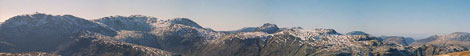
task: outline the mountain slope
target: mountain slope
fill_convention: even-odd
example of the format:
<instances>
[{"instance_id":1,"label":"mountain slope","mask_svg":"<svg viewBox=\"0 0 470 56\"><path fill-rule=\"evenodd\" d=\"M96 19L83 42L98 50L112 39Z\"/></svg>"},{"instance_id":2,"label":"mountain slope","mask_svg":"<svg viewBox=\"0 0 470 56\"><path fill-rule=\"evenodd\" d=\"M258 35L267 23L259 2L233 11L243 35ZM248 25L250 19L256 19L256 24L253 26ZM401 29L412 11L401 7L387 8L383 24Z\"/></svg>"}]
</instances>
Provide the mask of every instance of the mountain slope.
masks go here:
<instances>
[{"instance_id":1,"label":"mountain slope","mask_svg":"<svg viewBox=\"0 0 470 56\"><path fill-rule=\"evenodd\" d=\"M450 34L444 35L437 35L429 37L425 39L419 40L416 42L412 43L412 45L417 46L428 44L436 45L441 46L454 45L458 45L463 46L467 48L470 48L470 44L466 44L469 43L470 43L470 33L466 32L455 32Z\"/></svg>"},{"instance_id":2,"label":"mountain slope","mask_svg":"<svg viewBox=\"0 0 470 56\"><path fill-rule=\"evenodd\" d=\"M112 36L116 35L116 32L108 28L101 26L98 24L88 20L69 15L49 15L45 14L37 13L36 14L28 15L22 15L13 17L2 23L2 27L0 29L0 40L4 40L4 42L6 42L14 46L10 47L6 47L10 50L0 50L1 51L17 52L32 51L41 51L48 52L54 50L58 46L65 43L63 43L63 42L72 40L72 35L76 34L81 31L90 31L100 33L108 36Z\"/></svg>"},{"instance_id":3,"label":"mountain slope","mask_svg":"<svg viewBox=\"0 0 470 56\"><path fill-rule=\"evenodd\" d=\"M74 41L67 42L70 44L62 46L59 50L55 51L55 53L59 53L63 55L70 56L163 56L180 55L178 54L177 54L165 51L158 49L153 48L139 45L131 44L129 43L112 40L111 37L107 36L97 33L87 31L83 32L82 32L77 35L77 38L74 38Z\"/></svg>"}]
</instances>

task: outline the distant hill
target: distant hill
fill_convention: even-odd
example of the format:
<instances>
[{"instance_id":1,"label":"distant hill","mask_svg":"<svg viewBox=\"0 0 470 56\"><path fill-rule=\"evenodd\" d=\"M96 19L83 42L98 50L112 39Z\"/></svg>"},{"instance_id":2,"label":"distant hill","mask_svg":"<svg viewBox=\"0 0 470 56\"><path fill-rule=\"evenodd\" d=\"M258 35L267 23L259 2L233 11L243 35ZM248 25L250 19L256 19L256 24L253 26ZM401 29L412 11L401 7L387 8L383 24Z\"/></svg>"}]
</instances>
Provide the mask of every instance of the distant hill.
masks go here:
<instances>
[{"instance_id":1,"label":"distant hill","mask_svg":"<svg viewBox=\"0 0 470 56\"><path fill-rule=\"evenodd\" d=\"M456 45L463 46L467 48L470 48L470 44L467 43L470 43L470 33L466 32L455 32L450 34L444 35L437 35L426 38L427 39L418 40L415 42L411 44L414 46L418 46L428 44L443 46L452 45Z\"/></svg>"}]
</instances>

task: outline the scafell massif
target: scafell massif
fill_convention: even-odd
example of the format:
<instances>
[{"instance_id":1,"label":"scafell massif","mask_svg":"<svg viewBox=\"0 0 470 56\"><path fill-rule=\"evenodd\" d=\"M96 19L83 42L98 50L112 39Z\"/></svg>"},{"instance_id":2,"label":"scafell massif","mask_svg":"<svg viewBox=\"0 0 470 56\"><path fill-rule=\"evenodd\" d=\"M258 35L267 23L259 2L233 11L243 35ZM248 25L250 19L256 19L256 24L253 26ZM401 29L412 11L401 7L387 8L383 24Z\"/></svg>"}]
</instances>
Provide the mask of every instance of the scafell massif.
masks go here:
<instances>
[{"instance_id":1,"label":"scafell massif","mask_svg":"<svg viewBox=\"0 0 470 56\"><path fill-rule=\"evenodd\" d=\"M209 28L206 28L187 18L177 18L165 20L160 20L154 17L138 15L124 16L113 16L92 20L88 20L70 15L52 15L40 13L15 16L0 24L0 55L37 55L56 56L60 55L65 56L424 56L444 54L454 52L467 51L470 46L470 34L465 32L458 32L447 35L437 36L432 36L425 39L414 41L414 39L400 36L378 36L370 35L364 32L359 31L355 31L345 34L338 33L333 29L302 29L301 27L285 28L280 28L277 25L268 23L255 27L247 27L239 30L231 31L215 31Z\"/></svg>"}]
</instances>

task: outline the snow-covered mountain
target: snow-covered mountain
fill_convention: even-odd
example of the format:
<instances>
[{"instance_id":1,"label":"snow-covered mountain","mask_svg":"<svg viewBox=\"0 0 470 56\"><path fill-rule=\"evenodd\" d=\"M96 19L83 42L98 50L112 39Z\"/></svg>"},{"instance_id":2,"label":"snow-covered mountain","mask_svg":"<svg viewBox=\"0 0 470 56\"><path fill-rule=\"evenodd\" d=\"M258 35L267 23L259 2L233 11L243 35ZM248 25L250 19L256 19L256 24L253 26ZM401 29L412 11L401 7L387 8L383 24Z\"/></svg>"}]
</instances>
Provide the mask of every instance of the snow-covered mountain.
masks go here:
<instances>
[{"instance_id":1,"label":"snow-covered mountain","mask_svg":"<svg viewBox=\"0 0 470 56\"><path fill-rule=\"evenodd\" d=\"M188 18L177 18L165 20L160 20L154 17L138 15L124 16L115 16L105 17L91 21L69 15L51 15L38 13L30 15L22 15L14 17L1 24L0 31L0 52L7 52L11 53L24 52L43 52L68 56L94 56L98 55L113 56L117 56L121 55L128 56L168 56L172 55L195 56L389 56L414 56L431 55L468 50L457 45L439 47L435 45L407 46L408 40L401 38L390 37L384 38L376 37L360 31L354 31L343 35L337 32L333 29L302 29L301 27L285 28L279 28L277 25L269 23L264 24L259 27L249 27L234 31L215 31L209 28L204 28ZM457 33L451 36L463 37L468 36L463 33ZM466 41L465 38L448 38L451 40ZM432 50L439 50L435 51L429 52Z\"/></svg>"}]
</instances>

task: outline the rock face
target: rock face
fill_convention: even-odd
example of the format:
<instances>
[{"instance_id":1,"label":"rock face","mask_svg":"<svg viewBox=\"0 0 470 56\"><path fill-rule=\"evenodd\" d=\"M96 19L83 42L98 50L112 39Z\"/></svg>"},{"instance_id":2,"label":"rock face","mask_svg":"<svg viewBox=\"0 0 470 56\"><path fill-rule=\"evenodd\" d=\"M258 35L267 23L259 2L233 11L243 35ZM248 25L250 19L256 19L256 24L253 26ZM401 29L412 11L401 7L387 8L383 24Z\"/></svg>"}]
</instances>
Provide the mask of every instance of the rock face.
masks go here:
<instances>
[{"instance_id":1,"label":"rock face","mask_svg":"<svg viewBox=\"0 0 470 56\"><path fill-rule=\"evenodd\" d=\"M360 31L355 31L344 35L337 32L333 29L303 29L299 27L289 28L280 28L274 24L266 23L259 27L252 27L243 29L239 31L230 31L229 33L221 31L215 31L208 28L204 28L193 21L186 18L178 18L166 20L158 20L153 17L137 15L129 16L116 16L106 17L92 21L86 20L68 15L60 16L55 16L43 14L35 14L31 15L24 15L11 18L1 25L0 30L0 52L12 53L35 52L43 52L67 56L178 56L182 55L189 56L411 56L434 55L444 53L462 51L468 49L458 45L422 45L414 47L407 46L410 40L403 37L376 37ZM466 41L465 38L457 38L460 37L466 37L465 33L455 33L456 38L445 38L449 40L462 41ZM432 40L428 42L434 42Z\"/></svg>"}]
</instances>

